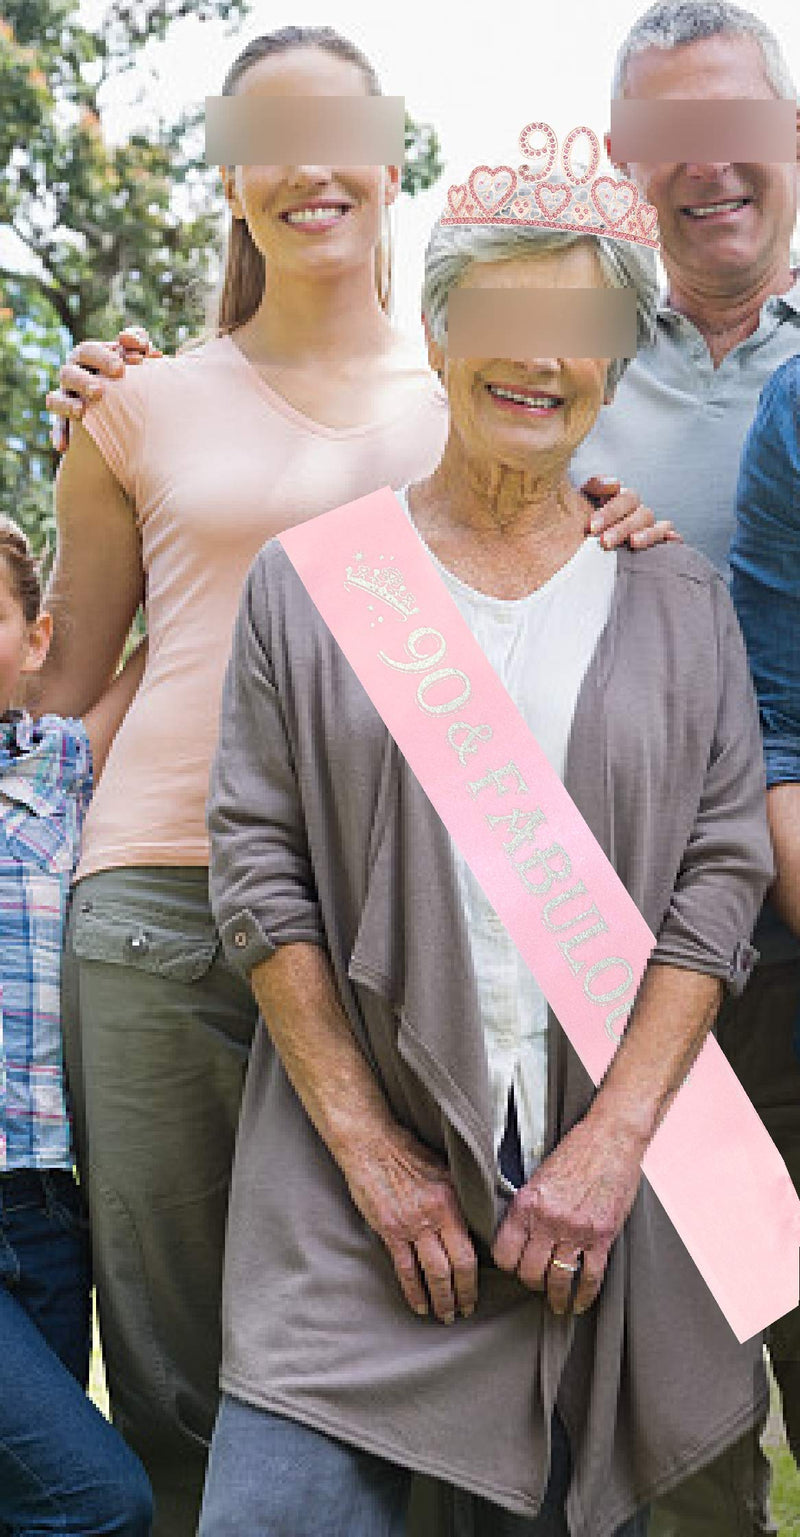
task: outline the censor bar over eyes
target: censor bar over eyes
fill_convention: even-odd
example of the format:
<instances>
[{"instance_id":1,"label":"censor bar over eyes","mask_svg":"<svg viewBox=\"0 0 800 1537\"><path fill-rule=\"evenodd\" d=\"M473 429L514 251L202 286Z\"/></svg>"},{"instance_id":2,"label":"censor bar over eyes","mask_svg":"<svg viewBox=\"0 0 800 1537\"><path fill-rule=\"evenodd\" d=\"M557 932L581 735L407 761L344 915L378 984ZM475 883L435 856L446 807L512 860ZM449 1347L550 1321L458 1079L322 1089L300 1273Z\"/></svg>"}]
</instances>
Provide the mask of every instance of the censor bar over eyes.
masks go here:
<instances>
[{"instance_id":1,"label":"censor bar over eyes","mask_svg":"<svg viewBox=\"0 0 800 1537\"><path fill-rule=\"evenodd\" d=\"M405 130L404 97L384 95L279 97L256 93L244 95L206 97L206 160L208 164L239 165L402 165L404 160Z\"/></svg>"},{"instance_id":2,"label":"censor bar over eyes","mask_svg":"<svg viewBox=\"0 0 800 1537\"><path fill-rule=\"evenodd\" d=\"M637 350L637 323L636 296L633 287L613 289L550 288L546 289L505 288L488 289L457 286L449 295L447 309L447 350L450 357L490 357L525 361L545 357L576 358L633 358Z\"/></svg>"},{"instance_id":3,"label":"censor bar over eyes","mask_svg":"<svg viewBox=\"0 0 800 1537\"><path fill-rule=\"evenodd\" d=\"M788 99L639 99L626 97L612 100L610 118L611 154L616 162L660 164L665 163L794 163L796 158L796 103Z\"/></svg>"}]
</instances>

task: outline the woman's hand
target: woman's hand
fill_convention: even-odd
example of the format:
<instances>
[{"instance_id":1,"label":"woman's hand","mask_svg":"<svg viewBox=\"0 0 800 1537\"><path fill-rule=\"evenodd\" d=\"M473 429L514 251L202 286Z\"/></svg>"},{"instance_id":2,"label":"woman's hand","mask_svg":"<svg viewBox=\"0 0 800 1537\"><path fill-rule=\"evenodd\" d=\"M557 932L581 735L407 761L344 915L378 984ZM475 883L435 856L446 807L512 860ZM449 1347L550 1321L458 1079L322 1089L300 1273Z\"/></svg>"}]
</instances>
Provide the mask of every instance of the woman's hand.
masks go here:
<instances>
[{"instance_id":1,"label":"woman's hand","mask_svg":"<svg viewBox=\"0 0 800 1537\"><path fill-rule=\"evenodd\" d=\"M545 1291L552 1310L559 1315L566 1312L574 1293L573 1311L580 1314L589 1308L599 1293L610 1249L628 1216L638 1188L646 1139L613 1128L602 1120L596 1125L591 1112L573 1127L517 1193L496 1235L492 1253L496 1264L506 1271L516 1271L521 1281L532 1290Z\"/></svg>"},{"instance_id":2,"label":"woman's hand","mask_svg":"<svg viewBox=\"0 0 800 1537\"><path fill-rule=\"evenodd\" d=\"M383 1139L377 1148L362 1148L345 1164L344 1171L352 1200L370 1227L380 1237L389 1252L403 1295L411 1308L422 1317L429 1312L428 1296L435 1316L446 1324L453 1323L458 1310L465 1318L473 1312L477 1299L477 1258L465 1224L446 1165L400 1127L389 1145Z\"/></svg>"},{"instance_id":3,"label":"woman's hand","mask_svg":"<svg viewBox=\"0 0 800 1537\"><path fill-rule=\"evenodd\" d=\"M656 520L652 510L644 505L636 492L622 487L619 482L601 477L593 477L581 487L583 494L596 505L587 522L587 533L600 536L603 547L610 550L627 541L633 549L639 550L666 541L682 542L681 536L674 528L670 520Z\"/></svg>"},{"instance_id":4,"label":"woman's hand","mask_svg":"<svg viewBox=\"0 0 800 1537\"><path fill-rule=\"evenodd\" d=\"M59 373L59 388L47 394L45 403L48 410L57 417L52 430L53 448L62 454L69 444L69 423L82 417L87 405L100 398L103 392L102 378L120 377L126 365L139 363L146 357L159 357L163 355L151 342L147 331L141 327L129 327L120 331L113 343L88 340L79 343L69 354Z\"/></svg>"},{"instance_id":5,"label":"woman's hand","mask_svg":"<svg viewBox=\"0 0 800 1537\"><path fill-rule=\"evenodd\" d=\"M279 945L275 954L252 969L250 982L264 1020L287 1075L309 1117L342 1172L357 1210L387 1248L405 1300L420 1316L429 1313L428 1295L436 1318L453 1323L457 1309L467 1316L475 1307L477 1296L477 1260L446 1165L397 1121L342 1008L329 957L317 943L298 942Z\"/></svg>"}]
</instances>

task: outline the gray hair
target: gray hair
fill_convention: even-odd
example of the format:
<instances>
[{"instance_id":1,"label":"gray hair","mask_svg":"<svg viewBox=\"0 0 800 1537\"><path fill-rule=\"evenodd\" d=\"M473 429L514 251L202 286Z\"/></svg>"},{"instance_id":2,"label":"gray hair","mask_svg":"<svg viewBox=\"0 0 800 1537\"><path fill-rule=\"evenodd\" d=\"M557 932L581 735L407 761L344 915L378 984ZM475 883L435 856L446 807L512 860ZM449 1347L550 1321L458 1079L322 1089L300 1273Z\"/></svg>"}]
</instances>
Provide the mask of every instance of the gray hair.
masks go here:
<instances>
[{"instance_id":1,"label":"gray hair","mask_svg":"<svg viewBox=\"0 0 800 1537\"><path fill-rule=\"evenodd\" d=\"M633 286L636 296L637 322L637 347L652 344L655 334L658 293L657 269L654 252L645 247L600 235L556 231L533 226L447 225L437 221L430 236L425 255L422 309L431 337L441 346L446 347L448 298L451 290L460 284L470 266L476 262L488 263L562 250L581 242L589 242L596 250L605 280L610 287ZM628 359L611 359L606 385L612 393L627 368Z\"/></svg>"},{"instance_id":2,"label":"gray hair","mask_svg":"<svg viewBox=\"0 0 800 1537\"><path fill-rule=\"evenodd\" d=\"M784 99L796 99L795 84L779 43L773 33L756 15L725 0L657 0L633 25L622 44L615 62L611 94L612 98L623 98L627 70L632 57L650 48L671 49L714 36L751 36L757 43L761 52L766 78L776 97Z\"/></svg>"}]
</instances>

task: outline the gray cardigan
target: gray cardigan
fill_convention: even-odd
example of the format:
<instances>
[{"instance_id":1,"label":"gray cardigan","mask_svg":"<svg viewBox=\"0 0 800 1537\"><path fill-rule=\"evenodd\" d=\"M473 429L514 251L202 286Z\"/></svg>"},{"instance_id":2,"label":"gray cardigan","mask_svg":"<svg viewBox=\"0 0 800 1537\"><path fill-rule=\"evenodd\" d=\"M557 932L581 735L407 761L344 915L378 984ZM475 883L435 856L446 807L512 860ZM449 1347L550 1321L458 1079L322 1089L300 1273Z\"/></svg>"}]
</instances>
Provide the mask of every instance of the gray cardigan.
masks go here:
<instances>
[{"instance_id":1,"label":"gray cardigan","mask_svg":"<svg viewBox=\"0 0 800 1537\"><path fill-rule=\"evenodd\" d=\"M353 1029L399 1121L447 1157L480 1260L478 1309L449 1328L413 1315L401 1297L387 1254L353 1207L343 1178L306 1116L262 1027L257 1033L247 1079L232 1186L223 1300L222 1389L530 1516L540 1502L548 1461L547 1429L555 1401L570 1434L575 1465L567 1506L572 1537L606 1537L639 1506L676 1483L745 1431L763 1408L766 1391L759 1340L740 1346L645 1179L611 1255L599 1300L581 1319L561 1318L490 1261L489 1246L504 1209L494 1151L485 1048L447 833L322 620L278 542L258 556L245 587L226 682L209 805L212 903L228 956L245 973L288 941L325 946ZM564 783L658 939L653 959L717 976L740 991L755 956L747 941L772 871L759 726L741 637L724 584L700 555L679 545L620 553L611 613L577 700ZM587 1110L594 1087L551 1013L547 1149Z\"/></svg>"}]
</instances>

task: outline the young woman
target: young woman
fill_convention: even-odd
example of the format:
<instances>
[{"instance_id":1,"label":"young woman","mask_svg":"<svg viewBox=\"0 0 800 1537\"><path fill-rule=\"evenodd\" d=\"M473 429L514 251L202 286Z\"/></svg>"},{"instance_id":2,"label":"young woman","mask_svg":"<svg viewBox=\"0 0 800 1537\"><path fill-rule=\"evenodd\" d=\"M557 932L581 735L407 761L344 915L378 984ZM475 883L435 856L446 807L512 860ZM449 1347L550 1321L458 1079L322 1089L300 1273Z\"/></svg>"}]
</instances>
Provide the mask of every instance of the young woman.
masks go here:
<instances>
[{"instance_id":1,"label":"young woman","mask_svg":"<svg viewBox=\"0 0 800 1537\"><path fill-rule=\"evenodd\" d=\"M86 1223L74 1174L57 999L67 897L86 807L115 730L137 686L141 662L135 658L83 721L48 715L38 719L14 706L23 683L42 666L51 637L51 616L42 610L38 572L25 536L15 524L0 515L0 1340L0 1531L7 1537L35 1533L148 1537L153 1503L142 1466L86 1396L90 1350L90 1268Z\"/></svg>"},{"instance_id":2,"label":"young woman","mask_svg":"<svg viewBox=\"0 0 800 1537\"><path fill-rule=\"evenodd\" d=\"M142 687L117 739L87 823L68 940L69 1070L78 1111L79 1151L87 1177L101 1325L114 1417L144 1461L156 1492L156 1537L187 1537L195 1532L208 1444L217 1402L220 1282L229 1175L246 1052L257 1017L251 993L223 955L208 903L205 801L225 663L242 582L259 546L282 529L386 484L398 486L431 472L444 446L447 418L444 396L383 309L383 226L399 187L400 167L270 166L222 170L232 223L216 336L173 359L149 359L106 384L75 432L58 477L59 547L51 597L57 629L42 688L48 707L79 711L97 697L112 672L139 602L145 601L150 645ZM287 28L251 42L228 73L225 93L306 96L378 93L376 74L360 52L330 29ZM86 345L77 356L100 367L103 357ZM329 206L329 219L302 215Z\"/></svg>"}]
</instances>

